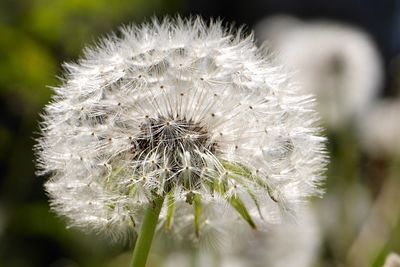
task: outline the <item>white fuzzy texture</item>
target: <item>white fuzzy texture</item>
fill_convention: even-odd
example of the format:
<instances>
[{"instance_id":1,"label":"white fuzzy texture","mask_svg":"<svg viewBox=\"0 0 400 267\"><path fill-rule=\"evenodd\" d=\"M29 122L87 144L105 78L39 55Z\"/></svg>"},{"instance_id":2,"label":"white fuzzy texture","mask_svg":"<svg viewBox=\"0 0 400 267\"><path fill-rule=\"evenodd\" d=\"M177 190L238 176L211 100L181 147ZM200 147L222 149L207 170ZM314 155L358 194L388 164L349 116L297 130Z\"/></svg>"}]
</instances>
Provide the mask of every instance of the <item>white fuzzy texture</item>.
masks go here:
<instances>
[{"instance_id":1,"label":"white fuzzy texture","mask_svg":"<svg viewBox=\"0 0 400 267\"><path fill-rule=\"evenodd\" d=\"M218 21L207 25L200 19L183 20L178 18L121 28L120 36L114 35L104 38L96 48L88 48L78 63L65 64L66 72L64 84L56 89L53 101L46 107L42 126L43 134L36 148L40 173L52 175L45 185L55 211L69 219L70 225L110 234L115 237L126 237L126 231L134 229L139 225L143 211L156 195L174 194L177 209L186 205L190 211L175 218L181 220L175 226L193 223L193 209L189 194L200 196L203 207L211 206L220 207L213 213L222 214L221 202L228 206L232 198L254 199L247 208L258 227L277 221L288 211L294 212L310 196L320 194L319 186L326 163L324 140L316 123L318 118L313 107L313 96L304 95L289 81L287 73L277 66L254 45L252 35L243 37L242 33L224 29ZM200 232L221 216L208 216L203 212ZM237 212L227 212L225 219L233 221L240 217ZM166 200L160 217L166 219L168 204ZM213 186L224 184L223 192L213 190ZM240 171L232 171L233 167L248 174L242 176Z\"/></svg>"},{"instance_id":2,"label":"white fuzzy texture","mask_svg":"<svg viewBox=\"0 0 400 267\"><path fill-rule=\"evenodd\" d=\"M257 232L251 236L245 233L241 233L240 239L233 248L222 255L223 266L229 267L232 262L236 262L238 267L285 267L289 266L298 267L307 267L314 266L317 261L319 256L322 237L321 229L318 223L317 216L310 207L301 209L303 215L295 222L290 222L286 221L281 224L271 226L267 232Z\"/></svg>"},{"instance_id":3,"label":"white fuzzy texture","mask_svg":"<svg viewBox=\"0 0 400 267\"><path fill-rule=\"evenodd\" d=\"M203 267L213 266L230 267L288 267L307 267L314 266L320 255L322 236L321 230L318 224L317 217L311 208L302 209L303 215L296 223L290 222L285 222L279 225L271 226L268 232L239 233L238 239L234 239L230 247L220 251L205 252L200 250L196 258L193 257L193 250L175 249L180 252L176 254L164 251L158 252L164 260L161 266L191 266L190 263L196 260L196 266ZM167 247L171 247L171 242L169 242Z\"/></svg>"},{"instance_id":4,"label":"white fuzzy texture","mask_svg":"<svg viewBox=\"0 0 400 267\"><path fill-rule=\"evenodd\" d=\"M257 36L262 40L267 40L276 51L284 64L298 72L298 80L302 83L305 90L316 95L318 102L318 108L326 125L334 129L345 126L354 118L363 114L382 88L382 78L383 74L381 58L373 41L368 34L354 27L334 22L325 21L303 22L292 17L282 15L269 18L259 23L256 28Z\"/></svg>"},{"instance_id":5,"label":"white fuzzy texture","mask_svg":"<svg viewBox=\"0 0 400 267\"><path fill-rule=\"evenodd\" d=\"M400 255L395 253L390 253L387 257L385 263L383 267L400 267Z\"/></svg>"}]
</instances>

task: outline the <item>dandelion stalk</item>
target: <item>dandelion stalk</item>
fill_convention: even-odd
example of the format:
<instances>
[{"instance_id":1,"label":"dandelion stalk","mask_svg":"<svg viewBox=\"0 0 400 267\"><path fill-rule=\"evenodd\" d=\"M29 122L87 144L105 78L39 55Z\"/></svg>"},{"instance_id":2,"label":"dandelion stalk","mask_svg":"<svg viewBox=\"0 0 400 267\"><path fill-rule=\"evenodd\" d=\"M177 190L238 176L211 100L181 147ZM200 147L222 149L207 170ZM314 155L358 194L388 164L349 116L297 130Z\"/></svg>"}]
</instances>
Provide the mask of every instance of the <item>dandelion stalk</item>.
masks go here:
<instances>
[{"instance_id":1,"label":"dandelion stalk","mask_svg":"<svg viewBox=\"0 0 400 267\"><path fill-rule=\"evenodd\" d=\"M158 221L160 212L163 204L164 198L160 197L155 199L153 205L151 205L147 208L142 224L136 243L134 248L132 260L131 267L144 267L146 263L149 252L152 242Z\"/></svg>"}]
</instances>

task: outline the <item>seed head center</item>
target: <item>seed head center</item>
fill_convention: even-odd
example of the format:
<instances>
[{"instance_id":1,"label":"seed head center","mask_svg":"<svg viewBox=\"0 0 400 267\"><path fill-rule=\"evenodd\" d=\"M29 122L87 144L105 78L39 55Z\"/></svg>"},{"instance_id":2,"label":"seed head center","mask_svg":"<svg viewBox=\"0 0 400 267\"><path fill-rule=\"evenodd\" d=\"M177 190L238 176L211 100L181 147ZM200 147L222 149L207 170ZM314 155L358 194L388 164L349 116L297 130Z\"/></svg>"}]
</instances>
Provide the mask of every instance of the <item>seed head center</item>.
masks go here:
<instances>
[{"instance_id":1,"label":"seed head center","mask_svg":"<svg viewBox=\"0 0 400 267\"><path fill-rule=\"evenodd\" d=\"M215 153L216 144L211 140L211 136L206 126L192 120L184 118L162 117L152 118L148 117L140 126L140 134L131 142L132 146L131 151L133 155L133 160L138 161L145 161L146 159L155 158L152 165L153 170L162 170L169 169L168 173L164 174L173 177L168 187L171 187L171 182L181 184L192 189L196 183L200 178L200 174L207 166L203 159L205 154L209 155Z\"/></svg>"}]
</instances>

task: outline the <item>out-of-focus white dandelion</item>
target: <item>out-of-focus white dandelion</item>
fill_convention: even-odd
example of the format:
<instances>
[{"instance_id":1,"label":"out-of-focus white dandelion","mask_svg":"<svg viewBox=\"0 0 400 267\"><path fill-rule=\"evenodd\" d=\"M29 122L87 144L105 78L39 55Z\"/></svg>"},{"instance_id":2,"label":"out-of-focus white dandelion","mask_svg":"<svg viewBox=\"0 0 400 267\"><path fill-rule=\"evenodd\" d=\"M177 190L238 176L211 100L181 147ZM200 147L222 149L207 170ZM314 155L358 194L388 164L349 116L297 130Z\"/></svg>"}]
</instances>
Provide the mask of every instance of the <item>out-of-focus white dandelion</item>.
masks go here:
<instances>
[{"instance_id":1,"label":"out-of-focus white dandelion","mask_svg":"<svg viewBox=\"0 0 400 267\"><path fill-rule=\"evenodd\" d=\"M304 267L313 266L316 262L318 258L321 241L321 231L313 210L305 207L302 211L302 217L295 222L286 221L279 225L274 225L266 232L260 233L254 239L248 239L248 248L242 244L240 249L237 248L231 252L232 256L244 263L239 266L264 267L262 266L280 267L289 266Z\"/></svg>"},{"instance_id":2,"label":"out-of-focus white dandelion","mask_svg":"<svg viewBox=\"0 0 400 267\"><path fill-rule=\"evenodd\" d=\"M157 252L164 256L165 261L161 266L171 266L179 260L179 266L189 266L194 262L196 266L200 267L215 266L226 267L230 266L245 267L262 267L266 266L277 267L295 266L296 267L305 267L314 266L318 259L320 253L321 237L321 230L316 217L312 209L307 208L303 210L303 215L296 223L290 222L285 222L279 225L271 226L268 232L257 232L250 235L247 233L239 233L240 237L235 241L230 243L230 247L220 251L213 251L214 253L206 253L200 250L196 255L190 250L176 249L180 253L171 253L162 250ZM171 246L170 242L167 246Z\"/></svg>"},{"instance_id":3,"label":"out-of-focus white dandelion","mask_svg":"<svg viewBox=\"0 0 400 267\"><path fill-rule=\"evenodd\" d=\"M360 117L357 124L358 126L358 133L360 137L361 143L368 153L372 155L400 155L400 101L396 99L388 99L384 100L375 101L371 108Z\"/></svg>"},{"instance_id":4,"label":"out-of-focus white dandelion","mask_svg":"<svg viewBox=\"0 0 400 267\"><path fill-rule=\"evenodd\" d=\"M303 209L303 216L295 223L290 223L286 222L281 225L277 225L268 232L264 239L266 251L261 251L262 246L258 246L260 255L264 255L263 260L264 264L260 264L254 261L253 262L254 267L270 266L273 267L283 267L288 266L305 267L314 266L316 263L320 254L322 235L320 227L318 223L316 215L312 209Z\"/></svg>"},{"instance_id":5,"label":"out-of-focus white dandelion","mask_svg":"<svg viewBox=\"0 0 400 267\"><path fill-rule=\"evenodd\" d=\"M256 33L261 40L267 40L285 65L298 71L298 78L305 90L315 94L318 100L318 107L327 126L333 129L344 126L356 117L363 114L380 91L382 84L382 65L380 57L374 43L368 34L354 27L333 22L318 21L307 23L288 16L276 16L260 22L256 28Z\"/></svg>"},{"instance_id":6,"label":"out-of-focus white dandelion","mask_svg":"<svg viewBox=\"0 0 400 267\"><path fill-rule=\"evenodd\" d=\"M399 255L395 253L390 253L386 259L385 263L383 267L400 267L400 255Z\"/></svg>"},{"instance_id":7,"label":"out-of-focus white dandelion","mask_svg":"<svg viewBox=\"0 0 400 267\"><path fill-rule=\"evenodd\" d=\"M199 18L186 20L178 18L121 28L120 35L111 35L101 41L98 47L85 49L84 57L77 62L64 64L67 72L62 86L55 88L53 100L46 108L42 126L43 134L36 149L41 174L52 176L45 185L54 210L69 219L69 225L109 234L117 238L129 236L127 232L147 223L143 210L162 204L160 221L169 229L190 227L194 237L201 237L203 229L214 225L213 218L223 216L232 221L242 220L254 228L280 219L281 214L295 213L308 197L321 194L320 184L325 166L324 139L320 134L312 96L303 94L290 81L287 74L254 45L252 35L244 36L241 31L226 30L218 21L207 24ZM223 207L228 207L236 212L224 212Z\"/></svg>"}]
</instances>

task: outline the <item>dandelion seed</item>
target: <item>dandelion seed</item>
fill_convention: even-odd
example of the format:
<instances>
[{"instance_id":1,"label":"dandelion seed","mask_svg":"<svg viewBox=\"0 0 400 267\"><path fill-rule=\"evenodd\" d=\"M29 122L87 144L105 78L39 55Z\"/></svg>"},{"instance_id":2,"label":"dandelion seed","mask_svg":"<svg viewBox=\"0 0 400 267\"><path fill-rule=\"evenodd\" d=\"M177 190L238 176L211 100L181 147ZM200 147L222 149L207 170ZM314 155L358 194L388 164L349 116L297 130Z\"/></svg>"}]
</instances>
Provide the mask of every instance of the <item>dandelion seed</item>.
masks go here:
<instances>
[{"instance_id":1,"label":"dandelion seed","mask_svg":"<svg viewBox=\"0 0 400 267\"><path fill-rule=\"evenodd\" d=\"M287 214L296 214L296 210L307 198L321 193L319 187L326 162L324 139L320 134L312 96L304 95L291 83L287 75L254 45L252 35L244 36L240 30L236 32L223 28L220 22L213 21L208 25L199 18L186 20L178 18L121 28L121 37L112 35L102 40L97 48L86 48L84 57L75 64L65 64L66 75L64 84L56 89L54 99L46 108L42 125L43 135L36 148L40 173L52 176L45 184L53 210L69 219L70 225L108 234L115 238L126 238L130 231L146 224L145 209L164 202L161 209L160 224L166 223L168 229L190 226L194 238L201 238L216 216L207 216L207 206L219 207L217 213L224 214L223 205L233 212L226 212L226 220L246 222L251 228L261 228Z\"/></svg>"}]
</instances>

